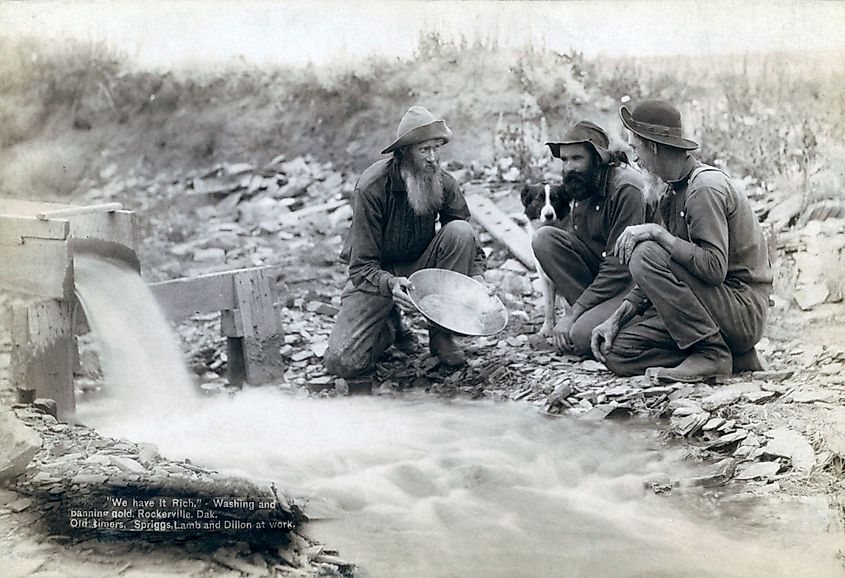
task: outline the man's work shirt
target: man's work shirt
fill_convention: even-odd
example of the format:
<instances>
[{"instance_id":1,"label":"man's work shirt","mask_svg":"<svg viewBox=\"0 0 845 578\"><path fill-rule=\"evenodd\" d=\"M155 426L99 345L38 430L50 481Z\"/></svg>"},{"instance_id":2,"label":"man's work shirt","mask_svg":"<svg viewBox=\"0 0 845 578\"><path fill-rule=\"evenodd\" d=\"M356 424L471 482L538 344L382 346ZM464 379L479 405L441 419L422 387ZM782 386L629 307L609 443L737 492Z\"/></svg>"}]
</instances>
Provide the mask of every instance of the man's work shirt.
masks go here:
<instances>
[{"instance_id":1,"label":"man's work shirt","mask_svg":"<svg viewBox=\"0 0 845 578\"><path fill-rule=\"evenodd\" d=\"M413 262L421 256L435 236L435 224L438 219L442 227L453 220L470 220L470 211L455 179L443 171L443 202L439 210L423 215L417 215L409 203L404 182L401 178L396 161L391 158L378 161L363 172L353 193L353 215L351 227L346 237L341 258L349 264L349 277L356 289L364 292L389 297L391 292L388 282L393 276L391 265ZM482 275L485 256L478 246L477 252L471 275Z\"/></svg>"},{"instance_id":2,"label":"man's work shirt","mask_svg":"<svg viewBox=\"0 0 845 578\"><path fill-rule=\"evenodd\" d=\"M631 283L631 278L627 265L622 264L612 253L617 239L627 226L642 224L645 218L645 208L642 193L643 179L639 172L627 166L613 166L605 170L596 195L581 201L572 201L571 230L589 249L600 264L598 273L592 282L575 301L585 309L590 309L627 289Z\"/></svg>"},{"instance_id":3,"label":"man's work shirt","mask_svg":"<svg viewBox=\"0 0 845 578\"><path fill-rule=\"evenodd\" d=\"M745 194L736 188L730 178L720 170L700 162L690 155L684 175L680 180L670 183L659 204L659 211L664 227L675 237L670 258L705 283L712 286L724 284L735 289L744 285L766 291L770 290L773 279L766 242L759 223ZM626 299L638 306L643 306L647 300L645 294L636 287Z\"/></svg>"}]
</instances>

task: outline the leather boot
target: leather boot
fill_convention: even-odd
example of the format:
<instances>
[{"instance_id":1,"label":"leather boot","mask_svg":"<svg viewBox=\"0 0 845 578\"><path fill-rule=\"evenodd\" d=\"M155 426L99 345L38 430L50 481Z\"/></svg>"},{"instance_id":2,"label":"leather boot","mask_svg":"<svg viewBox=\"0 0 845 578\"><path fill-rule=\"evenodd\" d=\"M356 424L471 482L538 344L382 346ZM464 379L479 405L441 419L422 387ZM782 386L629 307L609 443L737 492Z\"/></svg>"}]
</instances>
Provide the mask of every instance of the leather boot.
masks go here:
<instances>
[{"instance_id":1,"label":"leather boot","mask_svg":"<svg viewBox=\"0 0 845 578\"><path fill-rule=\"evenodd\" d=\"M431 328L429 332L430 339L429 343L429 347L432 354L437 356L440 362L445 365L455 367L464 365L466 361L464 353L460 347L456 344L452 335L444 331Z\"/></svg>"},{"instance_id":2,"label":"leather boot","mask_svg":"<svg viewBox=\"0 0 845 578\"><path fill-rule=\"evenodd\" d=\"M406 354L412 354L418 352L418 345L416 337L414 333L403 324L398 308L394 307L389 316L389 322L392 326L395 338L393 344L398 350Z\"/></svg>"},{"instance_id":3,"label":"leather boot","mask_svg":"<svg viewBox=\"0 0 845 578\"><path fill-rule=\"evenodd\" d=\"M682 382L687 383L696 383L730 375L732 370L732 354L720 333L716 333L694 345L691 352L686 359L674 368L658 367L647 368L645 374L655 382L666 383Z\"/></svg>"},{"instance_id":4,"label":"leather boot","mask_svg":"<svg viewBox=\"0 0 845 578\"><path fill-rule=\"evenodd\" d=\"M733 355L733 373L739 373L749 371L761 371L766 369L765 363L763 361L759 356L755 348L753 348L743 353Z\"/></svg>"}]
</instances>

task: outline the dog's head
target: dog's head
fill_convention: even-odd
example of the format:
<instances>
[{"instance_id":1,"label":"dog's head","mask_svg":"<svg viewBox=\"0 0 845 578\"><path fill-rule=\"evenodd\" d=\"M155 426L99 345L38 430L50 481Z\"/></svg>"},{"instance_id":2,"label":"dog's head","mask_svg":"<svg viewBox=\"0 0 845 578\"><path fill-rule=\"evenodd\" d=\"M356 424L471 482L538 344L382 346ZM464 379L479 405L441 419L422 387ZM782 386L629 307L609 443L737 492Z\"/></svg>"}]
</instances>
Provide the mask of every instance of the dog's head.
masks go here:
<instances>
[{"instance_id":1,"label":"dog's head","mask_svg":"<svg viewBox=\"0 0 845 578\"><path fill-rule=\"evenodd\" d=\"M570 214L570 200L564 192L562 185L538 184L536 185L525 185L521 191L520 195L525 211L525 215L531 220L539 220L543 224L562 220Z\"/></svg>"}]
</instances>

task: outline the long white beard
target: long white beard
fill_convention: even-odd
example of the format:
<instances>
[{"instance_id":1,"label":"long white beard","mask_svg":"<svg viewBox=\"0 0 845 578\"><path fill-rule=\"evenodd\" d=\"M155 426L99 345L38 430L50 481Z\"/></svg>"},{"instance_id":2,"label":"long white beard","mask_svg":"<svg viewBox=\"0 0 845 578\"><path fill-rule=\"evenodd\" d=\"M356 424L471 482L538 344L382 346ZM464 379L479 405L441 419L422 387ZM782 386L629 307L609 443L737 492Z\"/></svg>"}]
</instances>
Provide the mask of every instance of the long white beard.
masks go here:
<instances>
[{"instance_id":1,"label":"long white beard","mask_svg":"<svg viewBox=\"0 0 845 578\"><path fill-rule=\"evenodd\" d=\"M644 200L648 205L656 206L660 198L664 195L667 190L667 185L658 175L647 170L642 171L645 181L644 186L642 191Z\"/></svg>"},{"instance_id":2,"label":"long white beard","mask_svg":"<svg viewBox=\"0 0 845 578\"><path fill-rule=\"evenodd\" d=\"M440 209L442 205L444 196L442 179L439 167L433 171L417 170L404 164L400 168L400 173L405 184L408 200L414 213L421 216L430 214Z\"/></svg>"}]
</instances>

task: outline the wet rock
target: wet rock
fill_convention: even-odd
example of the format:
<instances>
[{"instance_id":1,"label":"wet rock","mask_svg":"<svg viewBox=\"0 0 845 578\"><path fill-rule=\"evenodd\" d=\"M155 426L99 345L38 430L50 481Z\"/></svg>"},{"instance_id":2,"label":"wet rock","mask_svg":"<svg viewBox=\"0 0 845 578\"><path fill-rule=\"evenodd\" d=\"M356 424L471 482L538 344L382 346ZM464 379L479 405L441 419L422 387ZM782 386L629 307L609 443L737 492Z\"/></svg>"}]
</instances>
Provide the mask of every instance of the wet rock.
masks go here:
<instances>
[{"instance_id":1,"label":"wet rock","mask_svg":"<svg viewBox=\"0 0 845 578\"><path fill-rule=\"evenodd\" d=\"M37 398L33 403L33 407L36 409L54 417L57 418L57 405L54 399L41 398Z\"/></svg>"},{"instance_id":2,"label":"wet rock","mask_svg":"<svg viewBox=\"0 0 845 578\"><path fill-rule=\"evenodd\" d=\"M679 436L684 437L693 435L699 431L709 419L710 414L706 412L702 413L698 413L677 417L674 414L670 420L670 428L673 433Z\"/></svg>"},{"instance_id":3,"label":"wet rock","mask_svg":"<svg viewBox=\"0 0 845 578\"><path fill-rule=\"evenodd\" d=\"M758 478L767 479L777 474L781 467L781 465L777 462L756 462L739 469L735 479L742 480L749 480Z\"/></svg>"},{"instance_id":4,"label":"wet rock","mask_svg":"<svg viewBox=\"0 0 845 578\"><path fill-rule=\"evenodd\" d=\"M41 447L42 443L41 437L37 432L26 425L10 411L4 409L0 414L0 480L12 479L23 473L27 466Z\"/></svg>"},{"instance_id":5,"label":"wet rock","mask_svg":"<svg viewBox=\"0 0 845 578\"><path fill-rule=\"evenodd\" d=\"M788 428L779 428L769 431L766 435L772 439L762 448L763 454L772 456L789 458L795 470L802 473L809 473L815 464L815 453L812 447L804 436L797 432Z\"/></svg>"},{"instance_id":6,"label":"wet rock","mask_svg":"<svg viewBox=\"0 0 845 578\"><path fill-rule=\"evenodd\" d=\"M760 384L753 382L743 383L731 384L720 387L717 391L701 399L700 404L702 408L709 411L713 411L720 408L738 401L744 393L760 392Z\"/></svg>"}]
</instances>

